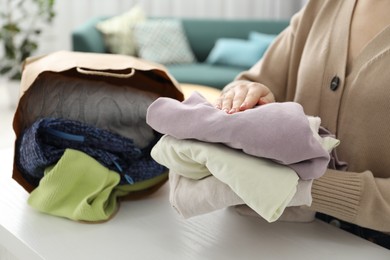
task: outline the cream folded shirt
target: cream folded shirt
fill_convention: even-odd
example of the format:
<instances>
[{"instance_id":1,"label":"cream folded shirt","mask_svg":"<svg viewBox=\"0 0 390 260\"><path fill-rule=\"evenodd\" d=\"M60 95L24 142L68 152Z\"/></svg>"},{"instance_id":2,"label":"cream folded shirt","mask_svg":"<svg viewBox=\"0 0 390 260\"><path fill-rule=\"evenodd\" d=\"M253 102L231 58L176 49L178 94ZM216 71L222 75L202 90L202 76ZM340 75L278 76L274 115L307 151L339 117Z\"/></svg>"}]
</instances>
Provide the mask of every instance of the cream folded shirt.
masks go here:
<instances>
[{"instance_id":1,"label":"cream folded shirt","mask_svg":"<svg viewBox=\"0 0 390 260\"><path fill-rule=\"evenodd\" d=\"M293 197L295 193L299 178L297 174L290 168L286 166L278 164L270 160L247 155L238 150L230 148L220 144L214 144L202 142L194 140L180 140L170 136L165 135L160 140L153 148L151 154L153 158L159 163L185 177L197 180L213 175L219 180L228 185L232 190L236 194L249 206L265 219L270 222L277 220Z\"/></svg>"}]
</instances>

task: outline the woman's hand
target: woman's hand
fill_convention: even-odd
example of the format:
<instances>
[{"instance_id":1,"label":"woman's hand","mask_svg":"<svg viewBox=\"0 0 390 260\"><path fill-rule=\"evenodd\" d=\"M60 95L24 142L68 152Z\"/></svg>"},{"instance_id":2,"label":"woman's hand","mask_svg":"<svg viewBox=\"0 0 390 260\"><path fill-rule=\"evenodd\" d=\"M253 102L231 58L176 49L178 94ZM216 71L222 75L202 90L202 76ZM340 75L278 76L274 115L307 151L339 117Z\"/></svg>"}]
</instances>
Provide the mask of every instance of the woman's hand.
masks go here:
<instances>
[{"instance_id":1,"label":"woman's hand","mask_svg":"<svg viewBox=\"0 0 390 260\"><path fill-rule=\"evenodd\" d=\"M255 106L275 102L274 94L264 85L256 82L244 81L235 81L226 86L220 97L215 101L215 107L224 111L230 114L252 108Z\"/></svg>"}]
</instances>

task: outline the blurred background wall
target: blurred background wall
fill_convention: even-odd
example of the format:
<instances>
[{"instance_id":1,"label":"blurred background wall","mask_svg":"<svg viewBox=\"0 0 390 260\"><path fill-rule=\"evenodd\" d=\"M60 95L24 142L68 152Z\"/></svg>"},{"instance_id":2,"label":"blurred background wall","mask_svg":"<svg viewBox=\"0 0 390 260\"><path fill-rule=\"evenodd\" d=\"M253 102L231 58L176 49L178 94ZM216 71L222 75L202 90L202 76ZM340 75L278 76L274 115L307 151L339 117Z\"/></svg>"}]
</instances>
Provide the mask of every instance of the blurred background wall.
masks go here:
<instances>
[{"instance_id":1,"label":"blurred background wall","mask_svg":"<svg viewBox=\"0 0 390 260\"><path fill-rule=\"evenodd\" d=\"M181 17L214 18L239 19L288 19L301 8L305 4L306 0L194 0L190 1L186 0L56 0L55 6L56 16L53 25L46 29L43 34L39 46L38 54L65 49L71 49L70 36L72 29L81 24L90 18L103 15L117 15L127 11L136 4L140 4L143 8L148 16Z\"/></svg>"}]
</instances>

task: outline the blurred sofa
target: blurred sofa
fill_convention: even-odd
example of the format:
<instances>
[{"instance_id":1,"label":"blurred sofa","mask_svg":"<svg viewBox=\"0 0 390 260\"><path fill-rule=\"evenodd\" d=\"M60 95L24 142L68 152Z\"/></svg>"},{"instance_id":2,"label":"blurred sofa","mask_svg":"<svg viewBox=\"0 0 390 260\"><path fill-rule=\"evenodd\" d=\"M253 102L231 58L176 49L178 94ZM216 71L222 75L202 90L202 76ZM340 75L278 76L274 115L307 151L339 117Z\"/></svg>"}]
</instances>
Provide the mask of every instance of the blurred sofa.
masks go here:
<instances>
[{"instance_id":1,"label":"blurred sofa","mask_svg":"<svg viewBox=\"0 0 390 260\"><path fill-rule=\"evenodd\" d=\"M196 62L181 64L164 64L168 70L179 83L185 83L210 86L215 88L222 89L227 83L231 82L238 73L249 68L253 63L251 59L260 57L255 57L249 52L250 48L246 46L249 35L254 39L258 36L262 37L268 35L273 37L277 35L288 26L289 21L285 20L238 20L216 19L180 18L180 20L190 47L196 59ZM103 35L96 27L97 23L109 17L95 17L76 27L72 32L72 47L74 51L107 53L108 50L104 42ZM217 43L219 48L216 51ZM257 32L259 35L253 35Z\"/></svg>"}]
</instances>

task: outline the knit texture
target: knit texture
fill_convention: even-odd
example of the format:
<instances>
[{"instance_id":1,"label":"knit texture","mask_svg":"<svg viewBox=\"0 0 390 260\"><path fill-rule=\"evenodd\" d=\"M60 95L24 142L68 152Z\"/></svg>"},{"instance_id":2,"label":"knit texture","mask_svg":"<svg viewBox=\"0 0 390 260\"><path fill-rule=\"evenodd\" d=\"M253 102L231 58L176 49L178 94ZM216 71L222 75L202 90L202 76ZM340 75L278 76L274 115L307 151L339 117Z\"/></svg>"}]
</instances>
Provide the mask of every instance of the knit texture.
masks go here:
<instances>
[{"instance_id":1,"label":"knit texture","mask_svg":"<svg viewBox=\"0 0 390 260\"><path fill-rule=\"evenodd\" d=\"M77 121L63 119L45 118L37 121L23 133L17 145L16 154L16 163L26 179L36 185L43 176L44 170L46 167L55 163L60 159L66 148L70 148L82 151L94 158L103 165L112 170L118 172L121 176L121 184L130 183L130 184L152 178L163 173L166 169L154 161L150 156L150 149L152 145L144 149L140 149L129 139L102 129L97 128Z\"/></svg>"},{"instance_id":2,"label":"knit texture","mask_svg":"<svg viewBox=\"0 0 390 260\"><path fill-rule=\"evenodd\" d=\"M355 174L346 173L341 175L331 170L329 170L326 175L319 179L314 181L312 187L312 196L313 198L312 209L317 211L324 212L333 216L349 222L354 222L357 214L358 207L360 202L360 198L363 187L362 180Z\"/></svg>"},{"instance_id":3,"label":"knit texture","mask_svg":"<svg viewBox=\"0 0 390 260\"><path fill-rule=\"evenodd\" d=\"M154 133L152 128L146 124L146 112L148 107L159 95L149 92L136 88L139 87L137 83L128 83L132 86L118 86L104 80L72 77L58 73L44 72L37 78L29 89L23 96L19 104L20 114L20 119L23 129L29 127L37 120L41 118L59 118L59 117L82 122L120 135L130 139L140 148L146 147L154 139Z\"/></svg>"}]
</instances>

